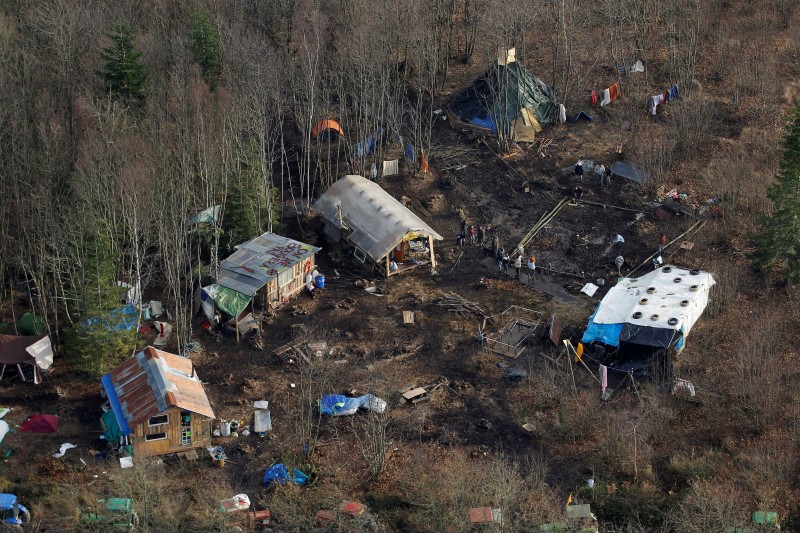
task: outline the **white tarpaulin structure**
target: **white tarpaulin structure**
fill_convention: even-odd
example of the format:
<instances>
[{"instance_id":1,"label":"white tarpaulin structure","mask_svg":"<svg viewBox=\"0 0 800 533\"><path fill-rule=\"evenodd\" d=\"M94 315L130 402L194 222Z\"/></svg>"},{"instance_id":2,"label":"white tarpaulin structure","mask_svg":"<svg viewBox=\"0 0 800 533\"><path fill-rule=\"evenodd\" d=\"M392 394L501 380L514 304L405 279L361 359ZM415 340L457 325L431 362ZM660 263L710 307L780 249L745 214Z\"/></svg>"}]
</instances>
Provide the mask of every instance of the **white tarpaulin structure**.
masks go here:
<instances>
[{"instance_id":1,"label":"white tarpaulin structure","mask_svg":"<svg viewBox=\"0 0 800 533\"><path fill-rule=\"evenodd\" d=\"M609 324L626 323L642 326L678 330L687 335L704 310L708 302L710 289L715 283L711 274L697 270L689 270L667 265L638 278L625 278L609 291L602 301L593 321L599 324Z\"/></svg>"},{"instance_id":2,"label":"white tarpaulin structure","mask_svg":"<svg viewBox=\"0 0 800 533\"><path fill-rule=\"evenodd\" d=\"M697 270L692 270L666 265L638 278L624 278L607 293L590 319L582 339L583 343L599 342L614 347L632 346L648 347L654 349L666 349L673 347L678 353L683 349L686 336L703 312L708 302L710 289L715 283L711 274Z\"/></svg>"}]
</instances>

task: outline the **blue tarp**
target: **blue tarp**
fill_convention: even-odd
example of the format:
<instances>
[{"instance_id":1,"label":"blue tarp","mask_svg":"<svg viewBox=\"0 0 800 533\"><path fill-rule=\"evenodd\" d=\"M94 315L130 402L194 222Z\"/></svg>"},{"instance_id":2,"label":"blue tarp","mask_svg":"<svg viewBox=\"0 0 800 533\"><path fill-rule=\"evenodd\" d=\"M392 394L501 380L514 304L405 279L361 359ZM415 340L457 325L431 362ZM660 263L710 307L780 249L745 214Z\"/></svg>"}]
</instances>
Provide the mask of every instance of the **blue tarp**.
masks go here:
<instances>
[{"instance_id":1,"label":"blue tarp","mask_svg":"<svg viewBox=\"0 0 800 533\"><path fill-rule=\"evenodd\" d=\"M409 143L407 143L405 147L405 156L409 161L414 162L415 162L415 151L413 145Z\"/></svg>"},{"instance_id":2,"label":"blue tarp","mask_svg":"<svg viewBox=\"0 0 800 533\"><path fill-rule=\"evenodd\" d=\"M309 477L298 469L294 469L291 476L286 466L282 463L278 463L273 465L266 470L262 479L262 484L268 487L274 482L280 485L290 482L301 485L306 483Z\"/></svg>"},{"instance_id":3,"label":"blue tarp","mask_svg":"<svg viewBox=\"0 0 800 533\"><path fill-rule=\"evenodd\" d=\"M332 415L334 416L351 414L355 413L364 402L361 398L350 398L343 395L325 395L319 402L319 409L322 414Z\"/></svg>"},{"instance_id":4,"label":"blue tarp","mask_svg":"<svg viewBox=\"0 0 800 533\"><path fill-rule=\"evenodd\" d=\"M593 320L599 310L600 304L591 316L585 332L581 340L581 343L588 344L594 341L599 341L607 345L619 347L619 338L623 328L624 323L610 324L597 324Z\"/></svg>"},{"instance_id":5,"label":"blue tarp","mask_svg":"<svg viewBox=\"0 0 800 533\"><path fill-rule=\"evenodd\" d=\"M89 318L83 324L84 329L89 330L94 330L98 327L109 331L132 331L136 329L138 321L138 312L132 304L128 304L123 307L109 310L105 318Z\"/></svg>"},{"instance_id":6,"label":"blue tarp","mask_svg":"<svg viewBox=\"0 0 800 533\"><path fill-rule=\"evenodd\" d=\"M496 118L492 115L488 115L482 118L477 116L468 121L472 125L489 129L494 132L498 132L498 127Z\"/></svg>"},{"instance_id":7,"label":"blue tarp","mask_svg":"<svg viewBox=\"0 0 800 533\"><path fill-rule=\"evenodd\" d=\"M113 384L110 374L105 374L101 379L101 385L105 392L114 415L122 435L129 435L132 433L124 414L122 407Z\"/></svg>"}]
</instances>

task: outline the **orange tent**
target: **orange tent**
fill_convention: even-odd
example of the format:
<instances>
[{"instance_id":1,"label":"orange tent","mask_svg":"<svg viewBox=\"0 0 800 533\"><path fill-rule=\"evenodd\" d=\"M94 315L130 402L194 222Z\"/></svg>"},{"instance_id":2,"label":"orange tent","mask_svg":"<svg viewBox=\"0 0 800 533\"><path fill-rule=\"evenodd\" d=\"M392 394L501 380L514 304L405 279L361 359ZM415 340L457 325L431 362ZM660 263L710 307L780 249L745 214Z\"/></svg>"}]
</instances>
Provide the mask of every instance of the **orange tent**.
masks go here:
<instances>
[{"instance_id":1,"label":"orange tent","mask_svg":"<svg viewBox=\"0 0 800 533\"><path fill-rule=\"evenodd\" d=\"M337 131L344 138L344 134L343 130L337 121L330 119L326 119L318 122L312 127L311 131L311 135L313 139L317 138L319 134L327 130L332 130Z\"/></svg>"}]
</instances>

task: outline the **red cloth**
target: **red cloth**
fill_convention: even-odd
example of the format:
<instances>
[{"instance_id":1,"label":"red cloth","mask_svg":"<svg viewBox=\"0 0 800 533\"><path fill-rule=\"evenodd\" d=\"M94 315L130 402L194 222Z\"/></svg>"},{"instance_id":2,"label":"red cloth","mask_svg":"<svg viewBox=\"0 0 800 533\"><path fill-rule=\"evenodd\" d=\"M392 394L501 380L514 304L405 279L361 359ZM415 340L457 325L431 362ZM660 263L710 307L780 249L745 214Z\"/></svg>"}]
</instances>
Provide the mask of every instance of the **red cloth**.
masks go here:
<instances>
[{"instance_id":1,"label":"red cloth","mask_svg":"<svg viewBox=\"0 0 800 533\"><path fill-rule=\"evenodd\" d=\"M591 92L590 101L592 107L596 106L597 102L597 94L595 90L592 90Z\"/></svg>"},{"instance_id":2,"label":"red cloth","mask_svg":"<svg viewBox=\"0 0 800 533\"><path fill-rule=\"evenodd\" d=\"M610 97L611 101L614 101L619 98L620 92L620 86L619 81L609 87Z\"/></svg>"},{"instance_id":3,"label":"red cloth","mask_svg":"<svg viewBox=\"0 0 800 533\"><path fill-rule=\"evenodd\" d=\"M44 414L40 415L33 415L26 420L19 429L23 432L40 433L53 433L57 431L58 427L58 419L57 415Z\"/></svg>"}]
</instances>

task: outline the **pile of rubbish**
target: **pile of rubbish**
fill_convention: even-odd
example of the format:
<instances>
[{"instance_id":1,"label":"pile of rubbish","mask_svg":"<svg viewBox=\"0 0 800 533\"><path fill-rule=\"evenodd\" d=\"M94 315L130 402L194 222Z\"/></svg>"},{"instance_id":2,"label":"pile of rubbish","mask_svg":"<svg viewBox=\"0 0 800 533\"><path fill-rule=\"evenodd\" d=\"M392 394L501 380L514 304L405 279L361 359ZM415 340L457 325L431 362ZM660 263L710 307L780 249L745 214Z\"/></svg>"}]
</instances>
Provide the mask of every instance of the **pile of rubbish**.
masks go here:
<instances>
[{"instance_id":1,"label":"pile of rubbish","mask_svg":"<svg viewBox=\"0 0 800 533\"><path fill-rule=\"evenodd\" d=\"M318 403L319 410L323 414L334 416L344 416L353 415L361 408L378 413L383 413L387 406L387 402L371 394L361 396L353 398L342 395L325 395Z\"/></svg>"}]
</instances>

